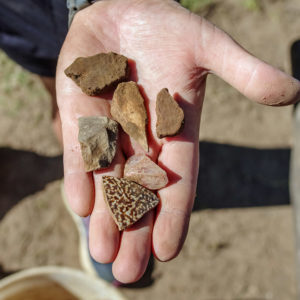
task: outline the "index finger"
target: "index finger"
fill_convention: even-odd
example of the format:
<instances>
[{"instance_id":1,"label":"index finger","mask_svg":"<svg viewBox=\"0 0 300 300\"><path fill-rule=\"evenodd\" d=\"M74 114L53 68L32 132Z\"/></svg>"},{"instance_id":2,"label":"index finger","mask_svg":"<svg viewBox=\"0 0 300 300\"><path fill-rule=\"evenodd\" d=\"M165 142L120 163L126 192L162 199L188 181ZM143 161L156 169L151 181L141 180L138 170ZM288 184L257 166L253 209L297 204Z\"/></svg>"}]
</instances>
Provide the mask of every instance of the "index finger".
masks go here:
<instances>
[{"instance_id":1,"label":"index finger","mask_svg":"<svg viewBox=\"0 0 300 300\"><path fill-rule=\"evenodd\" d=\"M157 211L157 215L153 231L153 251L156 257L162 261L167 261L177 256L183 244L187 233L190 216L194 201L196 188L198 169L198 142L186 141L169 142L163 145L162 150L159 157L159 161L165 169L171 170L174 175L169 176L170 184L163 189L159 190L158 194L161 200Z\"/></svg>"},{"instance_id":2,"label":"index finger","mask_svg":"<svg viewBox=\"0 0 300 300\"><path fill-rule=\"evenodd\" d=\"M177 256L183 245L188 229L189 221L195 197L199 164L199 130L202 100L204 96L204 92L205 78L201 82L200 94L198 92L199 101L199 105L189 105L187 101L181 101L181 107L183 107L185 112L185 124L182 132L178 136L164 139L163 144L158 159L158 164L167 172L169 181L168 185L158 191L158 195L161 201L158 208L153 230L153 253L160 261L167 261ZM182 93L180 97L191 101L195 95Z\"/></svg>"}]
</instances>

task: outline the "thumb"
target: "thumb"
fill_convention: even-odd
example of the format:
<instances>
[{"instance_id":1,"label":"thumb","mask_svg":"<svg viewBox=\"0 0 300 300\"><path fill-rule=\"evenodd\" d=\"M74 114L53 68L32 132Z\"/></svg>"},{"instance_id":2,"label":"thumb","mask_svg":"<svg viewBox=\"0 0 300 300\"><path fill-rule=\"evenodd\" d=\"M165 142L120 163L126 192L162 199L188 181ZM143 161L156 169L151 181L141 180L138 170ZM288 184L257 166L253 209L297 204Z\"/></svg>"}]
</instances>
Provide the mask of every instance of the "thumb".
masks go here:
<instances>
[{"instance_id":1,"label":"thumb","mask_svg":"<svg viewBox=\"0 0 300 300\"><path fill-rule=\"evenodd\" d=\"M280 106L295 103L300 100L300 82L296 79L251 55L224 32L207 21L203 19L197 18L195 27L197 36L196 54L197 64L209 70L223 79L247 97L262 104L276 106ZM277 45L274 40L274 47Z\"/></svg>"}]
</instances>

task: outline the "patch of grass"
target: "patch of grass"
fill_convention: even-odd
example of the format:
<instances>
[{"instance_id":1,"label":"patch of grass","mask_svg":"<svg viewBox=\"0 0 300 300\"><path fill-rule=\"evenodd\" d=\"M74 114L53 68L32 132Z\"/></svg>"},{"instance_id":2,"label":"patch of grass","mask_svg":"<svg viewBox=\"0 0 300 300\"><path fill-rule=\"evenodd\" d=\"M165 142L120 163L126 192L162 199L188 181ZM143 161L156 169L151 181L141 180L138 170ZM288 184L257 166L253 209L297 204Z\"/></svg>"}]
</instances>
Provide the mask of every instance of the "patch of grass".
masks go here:
<instances>
[{"instance_id":1,"label":"patch of grass","mask_svg":"<svg viewBox=\"0 0 300 300\"><path fill-rule=\"evenodd\" d=\"M37 103L48 97L48 95L41 83L37 80L37 76L32 75L31 73L25 70L21 67L8 58L4 52L0 51L0 114L4 115L11 118L15 118L19 115L24 111L29 109Z\"/></svg>"},{"instance_id":2,"label":"patch of grass","mask_svg":"<svg viewBox=\"0 0 300 300\"><path fill-rule=\"evenodd\" d=\"M181 0L180 2L182 6L183 6L193 12L196 12L200 10L204 9L210 5L213 4L213 0Z\"/></svg>"},{"instance_id":3,"label":"patch of grass","mask_svg":"<svg viewBox=\"0 0 300 300\"><path fill-rule=\"evenodd\" d=\"M243 0L243 6L247 9L251 11L257 11L261 10L262 6L261 5L261 0Z\"/></svg>"}]
</instances>

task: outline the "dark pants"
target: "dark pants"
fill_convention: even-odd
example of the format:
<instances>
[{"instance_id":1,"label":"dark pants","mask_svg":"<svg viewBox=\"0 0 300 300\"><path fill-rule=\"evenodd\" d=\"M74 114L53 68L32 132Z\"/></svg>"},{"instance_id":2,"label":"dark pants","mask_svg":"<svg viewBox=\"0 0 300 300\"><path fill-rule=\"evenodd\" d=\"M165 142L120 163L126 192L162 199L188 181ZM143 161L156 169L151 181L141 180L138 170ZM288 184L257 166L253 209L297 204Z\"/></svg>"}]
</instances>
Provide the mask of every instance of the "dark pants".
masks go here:
<instances>
[{"instance_id":1,"label":"dark pants","mask_svg":"<svg viewBox=\"0 0 300 300\"><path fill-rule=\"evenodd\" d=\"M0 48L5 51L8 56L28 70L41 76L54 77L58 55L67 32L68 14L65 0L0 0Z\"/></svg>"}]
</instances>

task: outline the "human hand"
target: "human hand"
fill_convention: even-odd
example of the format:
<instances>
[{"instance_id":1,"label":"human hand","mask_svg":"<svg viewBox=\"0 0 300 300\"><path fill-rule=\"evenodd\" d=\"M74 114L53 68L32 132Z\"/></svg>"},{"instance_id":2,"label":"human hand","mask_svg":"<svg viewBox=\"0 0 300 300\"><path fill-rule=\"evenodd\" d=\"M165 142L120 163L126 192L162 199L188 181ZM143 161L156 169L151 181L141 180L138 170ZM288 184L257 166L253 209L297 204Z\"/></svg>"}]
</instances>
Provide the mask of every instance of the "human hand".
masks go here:
<instances>
[{"instance_id":1,"label":"human hand","mask_svg":"<svg viewBox=\"0 0 300 300\"><path fill-rule=\"evenodd\" d=\"M204 96L206 76L210 72L215 73L252 100L269 105L286 105L296 102L299 97L300 85L298 81L252 56L235 43L229 36L202 18L192 14L173 1L169 0L102 0L76 14L60 54L57 71L57 98L62 121L64 148L65 188L72 209L81 216L91 214L90 225L90 250L93 257L101 263L113 262L114 277L122 282L133 282L139 279L144 272L151 252L161 261L170 260L178 254L184 242L195 195L198 169L198 145L200 116ZM100 178L104 175L122 176L125 158L141 150L139 145L123 137L116 157L111 168L87 174L84 169L80 148L77 138L78 132L77 120L80 116L101 115L110 116L110 100L86 96L69 78L64 75L64 69L80 56L87 56L110 51L122 54L134 60L137 73L133 72L132 77L142 87L149 113L149 155L167 171L170 181L168 186L158 191L161 202L155 213L151 211L134 225L120 234L104 203ZM166 86L185 111L185 128L179 136L160 140L156 138L155 129L156 118L155 109L155 101L157 93Z\"/></svg>"}]
</instances>

